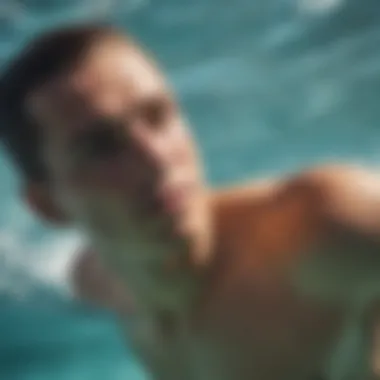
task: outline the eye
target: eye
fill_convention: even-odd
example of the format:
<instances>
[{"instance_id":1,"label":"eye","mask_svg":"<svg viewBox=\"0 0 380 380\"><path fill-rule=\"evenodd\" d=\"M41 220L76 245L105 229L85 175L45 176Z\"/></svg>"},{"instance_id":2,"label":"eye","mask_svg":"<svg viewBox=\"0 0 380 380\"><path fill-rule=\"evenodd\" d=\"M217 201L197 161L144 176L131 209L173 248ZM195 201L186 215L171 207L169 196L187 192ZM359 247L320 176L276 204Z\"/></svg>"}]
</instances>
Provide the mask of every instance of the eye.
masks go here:
<instances>
[{"instance_id":1,"label":"eye","mask_svg":"<svg viewBox=\"0 0 380 380\"><path fill-rule=\"evenodd\" d=\"M97 157L107 156L113 154L117 150L119 145L114 135L108 131L102 131L91 137L86 143L84 148L88 155L93 156L99 156Z\"/></svg>"},{"instance_id":2,"label":"eye","mask_svg":"<svg viewBox=\"0 0 380 380\"><path fill-rule=\"evenodd\" d=\"M118 125L114 122L110 122L98 122L95 126L91 127L91 131L82 136L77 140L75 148L77 158L82 161L107 159L126 149L126 137L123 131L123 127Z\"/></svg>"},{"instance_id":3,"label":"eye","mask_svg":"<svg viewBox=\"0 0 380 380\"><path fill-rule=\"evenodd\" d=\"M164 126L167 121L169 120L173 113L174 107L171 101L165 98L154 98L147 101L141 106L139 114L140 118L145 122L151 127L157 127Z\"/></svg>"}]
</instances>

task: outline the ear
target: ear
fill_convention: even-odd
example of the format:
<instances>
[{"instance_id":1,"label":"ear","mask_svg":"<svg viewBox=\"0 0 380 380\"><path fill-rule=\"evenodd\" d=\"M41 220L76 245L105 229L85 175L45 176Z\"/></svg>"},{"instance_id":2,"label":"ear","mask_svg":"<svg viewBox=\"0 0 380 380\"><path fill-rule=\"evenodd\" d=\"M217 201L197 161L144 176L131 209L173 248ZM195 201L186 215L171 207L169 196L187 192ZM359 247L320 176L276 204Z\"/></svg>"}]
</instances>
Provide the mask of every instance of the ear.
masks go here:
<instances>
[{"instance_id":1,"label":"ear","mask_svg":"<svg viewBox=\"0 0 380 380\"><path fill-rule=\"evenodd\" d=\"M26 187L24 191L24 198L26 202L30 208L37 216L43 220L55 225L62 226L66 225L69 221L67 217L63 211L55 201L48 186L45 184L33 183L29 183Z\"/></svg>"}]
</instances>

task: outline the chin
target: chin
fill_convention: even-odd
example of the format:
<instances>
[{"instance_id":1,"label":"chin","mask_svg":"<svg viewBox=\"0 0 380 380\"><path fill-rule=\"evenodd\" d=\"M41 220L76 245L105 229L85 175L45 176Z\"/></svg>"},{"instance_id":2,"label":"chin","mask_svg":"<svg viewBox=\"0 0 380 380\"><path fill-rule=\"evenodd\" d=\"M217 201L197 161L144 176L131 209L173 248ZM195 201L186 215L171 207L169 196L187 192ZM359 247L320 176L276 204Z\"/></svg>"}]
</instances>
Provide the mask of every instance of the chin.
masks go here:
<instances>
[{"instance_id":1,"label":"chin","mask_svg":"<svg viewBox=\"0 0 380 380\"><path fill-rule=\"evenodd\" d=\"M207 215L208 215L206 211L203 207L194 207L194 205L191 209L189 214L177 221L175 226L177 235L187 240L195 238L196 239L198 235L203 234L207 229L209 225Z\"/></svg>"}]
</instances>

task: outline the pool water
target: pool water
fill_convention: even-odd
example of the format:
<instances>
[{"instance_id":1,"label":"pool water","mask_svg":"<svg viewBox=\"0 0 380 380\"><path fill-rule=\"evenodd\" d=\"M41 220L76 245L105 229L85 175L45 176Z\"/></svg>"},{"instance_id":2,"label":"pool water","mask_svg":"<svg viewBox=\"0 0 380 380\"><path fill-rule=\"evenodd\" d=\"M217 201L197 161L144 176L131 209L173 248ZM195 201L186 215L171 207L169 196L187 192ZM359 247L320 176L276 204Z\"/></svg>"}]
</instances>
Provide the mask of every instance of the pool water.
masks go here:
<instances>
[{"instance_id":1,"label":"pool water","mask_svg":"<svg viewBox=\"0 0 380 380\"><path fill-rule=\"evenodd\" d=\"M125 27L157 56L172 82L201 146L209 181L215 185L300 169L313 163L335 160L353 160L375 165L379 162L380 132L380 108L377 103L380 95L380 2L372 0L237 0L233 3L225 0L95 0L2 0L0 6L0 59L4 62L32 35L43 28L65 22L92 19L106 19ZM0 380L94 380L143 379L147 376L128 348L123 345L113 316L106 312L78 305L61 295L68 293L67 270L80 239L73 230L56 231L42 225L30 214L20 199L19 179L4 155L0 158L1 192L0 237Z\"/></svg>"}]
</instances>

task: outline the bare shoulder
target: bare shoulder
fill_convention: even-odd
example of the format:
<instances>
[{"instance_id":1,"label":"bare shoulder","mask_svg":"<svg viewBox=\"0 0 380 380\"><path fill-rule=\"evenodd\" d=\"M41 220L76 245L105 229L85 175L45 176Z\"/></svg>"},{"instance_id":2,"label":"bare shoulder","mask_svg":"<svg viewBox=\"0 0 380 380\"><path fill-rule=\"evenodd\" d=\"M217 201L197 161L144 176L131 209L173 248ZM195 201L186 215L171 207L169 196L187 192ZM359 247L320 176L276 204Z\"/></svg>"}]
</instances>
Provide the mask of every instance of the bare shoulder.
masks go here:
<instances>
[{"instance_id":1,"label":"bare shoulder","mask_svg":"<svg viewBox=\"0 0 380 380\"><path fill-rule=\"evenodd\" d=\"M308 260L309 266L305 266L303 273L309 287L312 280L320 293L329 297L333 295L346 300L356 301L360 299L368 300L379 294L380 224L380 174L373 170L357 165L333 165L311 169L299 174L285 182L289 197L299 191L298 199L309 197L308 209L318 221L314 238L309 245L312 253L319 253ZM322 285L328 284L327 289ZM321 243L314 245L317 241Z\"/></svg>"},{"instance_id":2,"label":"bare shoulder","mask_svg":"<svg viewBox=\"0 0 380 380\"><path fill-rule=\"evenodd\" d=\"M296 176L297 179L305 181L326 191L330 196L339 195L349 196L351 197L356 195L360 198L364 196L367 199L380 199L380 171L372 170L363 166L355 165L330 165L328 166L322 166L313 168L303 172Z\"/></svg>"},{"instance_id":3,"label":"bare shoulder","mask_svg":"<svg viewBox=\"0 0 380 380\"><path fill-rule=\"evenodd\" d=\"M281 177L256 181L238 187L221 190L216 197L220 202L223 220L244 219L246 225L254 226L259 236L263 239L277 240L283 235L283 240L291 240L295 242L306 237L319 239L324 233L329 231L329 226L341 227L341 233L359 237L368 234L380 236L380 172L356 165L327 165L313 168Z\"/></svg>"},{"instance_id":4,"label":"bare shoulder","mask_svg":"<svg viewBox=\"0 0 380 380\"><path fill-rule=\"evenodd\" d=\"M329 219L355 230L371 234L376 234L380 233L380 171L373 170L357 165L332 165L330 166L318 167L300 174L289 182L290 189L295 183L301 183L306 190L314 192L318 201L321 212Z\"/></svg>"},{"instance_id":5,"label":"bare shoulder","mask_svg":"<svg viewBox=\"0 0 380 380\"><path fill-rule=\"evenodd\" d=\"M371 170L360 165L341 165L336 164L315 167L281 177L256 180L239 186L219 190L216 196L217 201L228 202L228 200L234 201L241 199L245 201L249 199L255 201L286 199L300 199L311 200L330 213L343 214L349 217L359 217L359 212L366 213L375 211L373 205L380 205L380 171Z\"/></svg>"},{"instance_id":6,"label":"bare shoulder","mask_svg":"<svg viewBox=\"0 0 380 380\"><path fill-rule=\"evenodd\" d=\"M342 165L336 164L315 167L274 180L267 180L253 184L249 187L242 188L239 192L250 193L252 198L267 199L280 210L280 205L287 205L287 209L301 209L307 214L313 213L321 216L326 220L333 221L348 228L368 233L380 234L380 172L360 165Z\"/></svg>"}]
</instances>

